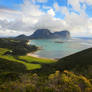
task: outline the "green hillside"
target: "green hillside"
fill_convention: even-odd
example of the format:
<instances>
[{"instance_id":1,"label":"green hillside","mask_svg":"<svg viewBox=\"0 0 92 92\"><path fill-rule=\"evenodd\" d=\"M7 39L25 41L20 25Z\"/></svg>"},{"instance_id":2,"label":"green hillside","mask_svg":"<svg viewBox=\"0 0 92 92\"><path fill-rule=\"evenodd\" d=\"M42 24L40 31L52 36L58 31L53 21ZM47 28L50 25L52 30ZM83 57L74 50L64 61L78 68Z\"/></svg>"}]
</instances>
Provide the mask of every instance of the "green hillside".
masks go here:
<instances>
[{"instance_id":1,"label":"green hillside","mask_svg":"<svg viewBox=\"0 0 92 92\"><path fill-rule=\"evenodd\" d=\"M0 47L3 47L1 48L0 49L0 75L2 79L2 75L4 77L8 75L8 74L14 76L16 75L16 77L20 76L20 74L33 72L31 71L33 70L42 68L42 65L49 64L56 62L55 60L46 59L42 58L37 58L24 55L35 50L37 50L36 47L37 46L27 45L27 41L18 40L20 41L13 39L0 39L1 41ZM21 54L20 52L20 48L22 47L21 52L25 52ZM27 49L30 51L25 51L25 49ZM14 50L17 48L19 50ZM30 49L31 48L33 49Z\"/></svg>"},{"instance_id":2,"label":"green hillside","mask_svg":"<svg viewBox=\"0 0 92 92\"><path fill-rule=\"evenodd\" d=\"M84 50L75 54L68 56L59 60L59 61L54 65L58 67L56 69L62 70L61 71L66 69L67 70L75 70L73 71L78 72L85 75L90 75L88 76L92 77L92 70L91 72L92 68L92 48L91 48Z\"/></svg>"},{"instance_id":3,"label":"green hillside","mask_svg":"<svg viewBox=\"0 0 92 92\"><path fill-rule=\"evenodd\" d=\"M5 66L7 69L6 64L8 65L9 64L12 63L13 64L14 63L14 67L15 67L15 63L18 63L16 64L19 67L24 65L24 67L27 72L28 70L38 69L41 68L41 62L42 64L46 63L47 64L48 63L49 64L49 63L54 63L55 61L54 60L44 59L43 58L41 59L40 58L30 57L29 56L14 56L14 55L4 55L4 53L5 53L10 50L7 49L0 48L0 60L1 62L0 63L2 63L3 64L4 63L3 67ZM14 68L14 70L16 70L16 72L19 72L21 70L23 71L24 69L22 69L21 68L17 70L17 68ZM12 68L13 66L9 66L8 69ZM2 67L2 65L0 64L0 67ZM13 69L10 70L13 71ZM20 63L21 65L19 66ZM4 70L2 69L2 70ZM6 62L7 62L7 63ZM5 63L6 63L6 64Z\"/></svg>"},{"instance_id":4,"label":"green hillside","mask_svg":"<svg viewBox=\"0 0 92 92\"><path fill-rule=\"evenodd\" d=\"M92 48L91 48L66 57L59 60L55 60L42 58L38 58L30 56L26 56L27 53L38 50L36 46L28 45L27 46L27 41L18 40L10 39L3 39L4 41L1 40L0 49L0 92L92 92ZM24 52L25 53L20 53L20 52ZM21 47L21 51L20 49ZM20 44L21 43L23 44ZM17 48L19 49L16 49ZM31 48L33 49L30 49Z\"/></svg>"},{"instance_id":5,"label":"green hillside","mask_svg":"<svg viewBox=\"0 0 92 92\"><path fill-rule=\"evenodd\" d=\"M27 42L28 44L28 40L19 40L7 38L0 38L0 48L4 48L12 50L9 52L9 51L6 53L5 54L19 55L25 55L26 53L35 51L39 48L33 45L28 45Z\"/></svg>"},{"instance_id":6,"label":"green hillside","mask_svg":"<svg viewBox=\"0 0 92 92\"><path fill-rule=\"evenodd\" d=\"M55 72L57 70L61 71L61 72L65 70L73 71L74 72L78 74L82 74L86 76L87 77L88 77L92 78L92 70L91 72L92 68L92 48L91 48L84 50L80 52L74 54L63 58L58 60L58 61L52 64L45 66L44 66L39 70L35 70L39 73L43 72L41 73L45 72L45 74L49 74Z\"/></svg>"}]
</instances>

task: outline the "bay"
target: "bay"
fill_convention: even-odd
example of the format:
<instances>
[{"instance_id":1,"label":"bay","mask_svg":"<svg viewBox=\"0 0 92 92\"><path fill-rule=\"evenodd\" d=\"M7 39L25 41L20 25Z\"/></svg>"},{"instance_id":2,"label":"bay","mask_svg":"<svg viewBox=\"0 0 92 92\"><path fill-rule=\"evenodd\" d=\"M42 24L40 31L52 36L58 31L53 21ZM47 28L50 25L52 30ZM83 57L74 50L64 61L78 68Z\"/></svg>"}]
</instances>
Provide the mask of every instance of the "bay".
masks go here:
<instances>
[{"instance_id":1,"label":"bay","mask_svg":"<svg viewBox=\"0 0 92 92\"><path fill-rule=\"evenodd\" d=\"M92 46L92 39L84 38L72 38L68 40L60 39L44 39L30 40L30 44L33 45L35 45L41 48L41 50L39 50L36 52L34 54L40 57L49 58L54 59L58 58L62 58L66 56L70 55L83 50L89 48L91 48Z\"/></svg>"}]
</instances>

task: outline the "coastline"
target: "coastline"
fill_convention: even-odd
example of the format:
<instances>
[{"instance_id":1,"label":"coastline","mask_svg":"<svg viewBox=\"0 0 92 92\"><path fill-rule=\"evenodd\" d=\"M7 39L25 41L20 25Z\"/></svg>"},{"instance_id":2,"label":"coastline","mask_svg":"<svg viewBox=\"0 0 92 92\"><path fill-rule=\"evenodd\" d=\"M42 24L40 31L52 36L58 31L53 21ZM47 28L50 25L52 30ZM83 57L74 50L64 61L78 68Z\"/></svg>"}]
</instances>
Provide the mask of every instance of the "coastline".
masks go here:
<instances>
[{"instance_id":1,"label":"coastline","mask_svg":"<svg viewBox=\"0 0 92 92\"><path fill-rule=\"evenodd\" d=\"M26 56L28 56L32 57L45 59L54 60L58 60L60 58L50 58L42 57L33 53L37 52L38 50L42 50L44 48L40 47L37 47L37 50L26 54ZM30 45L30 40L28 40L27 45Z\"/></svg>"},{"instance_id":2,"label":"coastline","mask_svg":"<svg viewBox=\"0 0 92 92\"><path fill-rule=\"evenodd\" d=\"M38 58L42 58L46 59L43 57L38 56L40 55L33 54L36 52L38 52L36 51L43 49L41 47L37 47L37 50L26 54L28 55L26 56L30 56ZM30 45L30 40L28 40L27 45ZM50 58L45 58L48 59Z\"/></svg>"},{"instance_id":3,"label":"coastline","mask_svg":"<svg viewBox=\"0 0 92 92\"><path fill-rule=\"evenodd\" d=\"M27 53L27 56L33 56L31 57L42 58L40 57L39 56L32 53Z\"/></svg>"},{"instance_id":4,"label":"coastline","mask_svg":"<svg viewBox=\"0 0 92 92\"><path fill-rule=\"evenodd\" d=\"M40 57L40 56L33 53L27 53L27 56L38 58L46 59L53 60L57 60L59 59L50 58Z\"/></svg>"}]
</instances>

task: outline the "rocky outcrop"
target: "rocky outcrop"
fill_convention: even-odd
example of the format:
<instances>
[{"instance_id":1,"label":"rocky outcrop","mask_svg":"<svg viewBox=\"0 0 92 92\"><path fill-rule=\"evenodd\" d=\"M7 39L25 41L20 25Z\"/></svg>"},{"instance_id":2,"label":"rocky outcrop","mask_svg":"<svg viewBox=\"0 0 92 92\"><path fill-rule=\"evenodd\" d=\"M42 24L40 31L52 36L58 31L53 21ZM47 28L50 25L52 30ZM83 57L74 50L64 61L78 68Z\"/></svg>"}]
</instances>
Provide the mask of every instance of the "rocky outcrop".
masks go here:
<instances>
[{"instance_id":1,"label":"rocky outcrop","mask_svg":"<svg viewBox=\"0 0 92 92\"><path fill-rule=\"evenodd\" d=\"M53 34L55 38L62 38L66 39L70 38L70 32L66 30L58 32L54 32Z\"/></svg>"},{"instance_id":2,"label":"rocky outcrop","mask_svg":"<svg viewBox=\"0 0 92 92\"><path fill-rule=\"evenodd\" d=\"M15 38L18 39L51 39L60 38L69 39L70 37L70 32L66 30L61 31L52 33L50 30L46 29L37 29L32 35L28 36L24 35L20 35Z\"/></svg>"},{"instance_id":3,"label":"rocky outcrop","mask_svg":"<svg viewBox=\"0 0 92 92\"><path fill-rule=\"evenodd\" d=\"M66 30L58 32L51 33L50 30L46 29L39 29L35 31L30 37L30 38L37 39L43 38L46 39L51 38L49 39L54 38L62 38L66 39L70 38L70 32Z\"/></svg>"},{"instance_id":4,"label":"rocky outcrop","mask_svg":"<svg viewBox=\"0 0 92 92\"><path fill-rule=\"evenodd\" d=\"M35 31L29 38L34 38L38 39L43 38L51 38L52 34L48 29L39 29Z\"/></svg>"}]
</instances>

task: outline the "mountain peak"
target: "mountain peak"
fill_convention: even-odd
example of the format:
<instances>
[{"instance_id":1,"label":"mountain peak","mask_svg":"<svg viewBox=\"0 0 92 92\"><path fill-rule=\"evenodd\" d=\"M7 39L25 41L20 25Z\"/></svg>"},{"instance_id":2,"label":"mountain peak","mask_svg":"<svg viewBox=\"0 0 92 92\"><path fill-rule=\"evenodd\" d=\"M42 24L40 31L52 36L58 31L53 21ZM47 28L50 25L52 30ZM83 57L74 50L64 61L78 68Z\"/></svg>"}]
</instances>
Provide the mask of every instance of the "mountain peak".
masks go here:
<instances>
[{"instance_id":1,"label":"mountain peak","mask_svg":"<svg viewBox=\"0 0 92 92\"><path fill-rule=\"evenodd\" d=\"M70 38L70 32L66 30L61 31L52 33L50 30L46 29L38 29L29 37L35 39L39 39L43 38L46 39L51 38L49 39L54 38L63 38L67 39Z\"/></svg>"},{"instance_id":2,"label":"mountain peak","mask_svg":"<svg viewBox=\"0 0 92 92\"><path fill-rule=\"evenodd\" d=\"M70 37L70 32L66 30L61 31L52 33L49 29L37 29L32 35L28 36L27 36L23 34L16 37L16 39L51 39L60 38L69 39Z\"/></svg>"},{"instance_id":3,"label":"mountain peak","mask_svg":"<svg viewBox=\"0 0 92 92\"><path fill-rule=\"evenodd\" d=\"M48 38L53 34L49 31L51 30L45 29L37 29L31 36L31 38Z\"/></svg>"},{"instance_id":4,"label":"mountain peak","mask_svg":"<svg viewBox=\"0 0 92 92\"><path fill-rule=\"evenodd\" d=\"M18 36L17 35L16 39L26 39L28 37L26 35L22 34Z\"/></svg>"}]
</instances>

